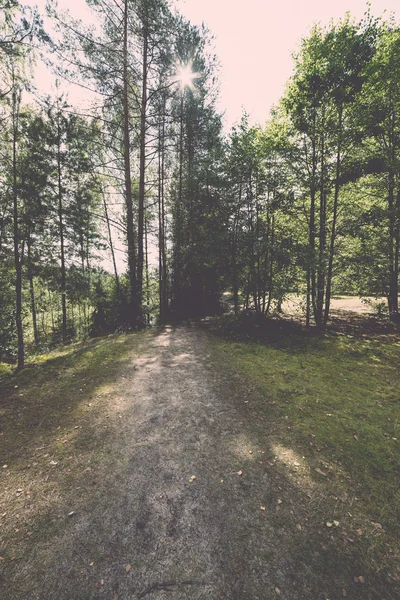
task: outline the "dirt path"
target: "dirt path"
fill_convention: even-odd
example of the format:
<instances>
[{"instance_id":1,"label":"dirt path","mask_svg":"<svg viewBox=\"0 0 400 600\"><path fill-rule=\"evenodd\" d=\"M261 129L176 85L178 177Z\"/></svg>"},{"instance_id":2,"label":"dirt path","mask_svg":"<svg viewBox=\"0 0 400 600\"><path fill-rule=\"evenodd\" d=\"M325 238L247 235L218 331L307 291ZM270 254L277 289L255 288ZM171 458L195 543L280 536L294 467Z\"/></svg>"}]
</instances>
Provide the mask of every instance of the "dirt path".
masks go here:
<instances>
[{"instance_id":1,"label":"dirt path","mask_svg":"<svg viewBox=\"0 0 400 600\"><path fill-rule=\"evenodd\" d=\"M93 483L88 472L88 486L95 483L88 499L65 521L65 525L51 542L39 544L35 560L19 568L14 594L3 598L54 600L116 599L265 600L280 597L292 600L342 597L339 580L343 575L344 561L333 552L323 564L316 551L313 565L309 560L307 521L309 516L306 498L300 496L283 477L268 468L268 449L265 434L255 435L243 420L244 398L233 381L214 368L214 357L207 344L206 335L196 327L182 326L146 338L150 343L145 352L124 366L118 385L109 398L108 411L102 418L113 432L103 453L103 467ZM81 492L87 499L87 491L77 489L73 492L78 502Z\"/></svg>"}]
</instances>

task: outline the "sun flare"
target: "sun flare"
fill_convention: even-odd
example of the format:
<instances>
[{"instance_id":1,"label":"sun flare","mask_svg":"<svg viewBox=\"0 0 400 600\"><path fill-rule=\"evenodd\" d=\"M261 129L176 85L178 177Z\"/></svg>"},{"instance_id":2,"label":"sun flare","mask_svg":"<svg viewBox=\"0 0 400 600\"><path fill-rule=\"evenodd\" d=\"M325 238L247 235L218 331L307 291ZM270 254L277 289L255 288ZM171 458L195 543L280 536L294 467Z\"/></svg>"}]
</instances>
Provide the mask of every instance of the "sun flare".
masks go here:
<instances>
[{"instance_id":1,"label":"sun flare","mask_svg":"<svg viewBox=\"0 0 400 600\"><path fill-rule=\"evenodd\" d=\"M177 68L177 72L175 77L175 81L180 83L180 86L182 91L187 87L193 90L193 80L199 78L200 74L192 71L192 63L191 61L186 64L179 64Z\"/></svg>"}]
</instances>

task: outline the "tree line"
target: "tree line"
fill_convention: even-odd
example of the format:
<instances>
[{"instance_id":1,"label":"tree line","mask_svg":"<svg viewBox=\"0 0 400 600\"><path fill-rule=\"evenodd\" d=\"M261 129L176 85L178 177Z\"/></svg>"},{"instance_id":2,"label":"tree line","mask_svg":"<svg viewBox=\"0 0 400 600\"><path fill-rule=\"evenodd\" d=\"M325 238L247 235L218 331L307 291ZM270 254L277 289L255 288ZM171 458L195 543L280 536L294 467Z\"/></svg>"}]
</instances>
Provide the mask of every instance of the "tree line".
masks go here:
<instances>
[{"instance_id":1,"label":"tree line","mask_svg":"<svg viewBox=\"0 0 400 600\"><path fill-rule=\"evenodd\" d=\"M192 25L162 0L88 0L94 23L88 26L50 4L51 34L45 31L41 17L13 0L5 1L0 31L0 152L2 164L0 178L0 359L15 360L23 367L25 346L30 352L81 336L141 327L158 318L159 322L217 312L223 292L230 291L235 312L251 311L262 317L279 310L290 293L303 298L306 325L327 328L333 292L387 297L390 318L397 322L400 236L400 120L400 28L393 18L383 22L367 13L360 22L348 16L326 27L315 25L294 56L294 70L284 94L263 126L252 126L246 113L227 136L222 129L222 116L217 112L218 65L207 30ZM56 78L89 89L95 100L84 111L70 105L58 86L54 97L42 97L34 88L29 66L39 48L46 49ZM125 249L126 269L120 267L118 237ZM112 273L100 267L100 258L109 254Z\"/></svg>"},{"instance_id":2,"label":"tree line","mask_svg":"<svg viewBox=\"0 0 400 600\"><path fill-rule=\"evenodd\" d=\"M315 24L294 57L294 72L281 99L264 127L250 127L245 116L230 136L225 157L227 189L232 193L232 205L229 214L232 286L236 311L239 306L239 290L243 291L245 305L264 315L274 307L278 309L289 292L301 294L304 298L306 323L313 321L320 330L327 326L333 292L387 297L390 319L399 322L398 299L400 223L399 148L400 136L399 119L400 81L399 76L400 28L393 19L384 22L367 13L359 23L349 16L325 28Z\"/></svg>"}]
</instances>

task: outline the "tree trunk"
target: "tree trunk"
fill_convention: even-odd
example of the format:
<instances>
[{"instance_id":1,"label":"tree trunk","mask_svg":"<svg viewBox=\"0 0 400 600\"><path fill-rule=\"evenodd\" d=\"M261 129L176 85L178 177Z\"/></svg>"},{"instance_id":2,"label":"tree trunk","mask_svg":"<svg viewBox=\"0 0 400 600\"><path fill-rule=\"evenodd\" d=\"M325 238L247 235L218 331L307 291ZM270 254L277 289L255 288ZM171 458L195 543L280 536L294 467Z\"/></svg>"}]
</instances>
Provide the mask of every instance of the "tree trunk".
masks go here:
<instances>
[{"instance_id":1,"label":"tree trunk","mask_svg":"<svg viewBox=\"0 0 400 600\"><path fill-rule=\"evenodd\" d=\"M58 107L57 120L57 163L58 185L58 212L60 244L61 276L61 297L62 319L62 340L64 344L67 339L67 320L66 297L66 277L65 256L64 235L63 212L63 203L61 163L61 139L60 116L60 112Z\"/></svg>"},{"instance_id":2,"label":"tree trunk","mask_svg":"<svg viewBox=\"0 0 400 600\"><path fill-rule=\"evenodd\" d=\"M164 95L162 126L162 141L161 178L161 221L162 243L162 264L163 294L162 298L163 306L163 311L164 319L166 320L168 316L168 284L167 261L166 238L165 202L164 189L165 163L165 117L166 99Z\"/></svg>"},{"instance_id":3,"label":"tree trunk","mask_svg":"<svg viewBox=\"0 0 400 600\"><path fill-rule=\"evenodd\" d=\"M318 252L318 262L316 286L316 303L314 315L316 324L319 329L323 329L323 312L325 281L325 258L326 236L326 195L324 173L325 175L325 157L324 138L322 134L321 161L321 175L320 194L319 217L319 229Z\"/></svg>"},{"instance_id":4,"label":"tree trunk","mask_svg":"<svg viewBox=\"0 0 400 600\"><path fill-rule=\"evenodd\" d=\"M53 307L53 299L49 288L47 288L48 293L49 297L51 321L52 327L52 334L54 334L55 330L54 312Z\"/></svg>"},{"instance_id":5,"label":"tree trunk","mask_svg":"<svg viewBox=\"0 0 400 600\"><path fill-rule=\"evenodd\" d=\"M12 143L13 147L13 235L15 272L16 276L15 281L16 305L15 321L16 323L18 347L17 356L17 365L18 369L24 368L24 342L22 318L22 268L19 249L18 198L17 169L17 146L18 124L18 110L19 98L17 98L17 89L13 72L12 112L13 126L13 139Z\"/></svg>"},{"instance_id":6,"label":"tree trunk","mask_svg":"<svg viewBox=\"0 0 400 600\"><path fill-rule=\"evenodd\" d=\"M234 237L232 247L232 280L233 294L234 310L235 314L238 314L239 304L239 291L238 278L237 255L237 240L236 227L236 223L234 223L234 231L233 233Z\"/></svg>"},{"instance_id":7,"label":"tree trunk","mask_svg":"<svg viewBox=\"0 0 400 600\"><path fill-rule=\"evenodd\" d=\"M127 227L128 266L131 300L131 324L136 326L138 318L138 304L136 280L136 261L135 240L133 210L133 200L131 174L130 147L129 126L129 102L128 69L128 4L129 0L125 0L124 7L124 23L123 54L123 102L124 154L125 188L125 192Z\"/></svg>"},{"instance_id":8,"label":"tree trunk","mask_svg":"<svg viewBox=\"0 0 400 600\"><path fill-rule=\"evenodd\" d=\"M34 336L34 343L37 349L39 345L39 335L37 323L37 317L35 297L34 286L33 270L32 266L31 249L30 229L28 229L27 244L27 270L29 283L31 304L32 321Z\"/></svg>"},{"instance_id":9,"label":"tree trunk","mask_svg":"<svg viewBox=\"0 0 400 600\"><path fill-rule=\"evenodd\" d=\"M164 323L166 317L165 294L165 290L166 282L164 278L165 243L164 236L163 194L163 185L164 171L163 167L164 141L165 114L165 96L163 102L161 119L162 119L159 125L158 156L158 237L159 287L159 317L160 323Z\"/></svg>"},{"instance_id":10,"label":"tree trunk","mask_svg":"<svg viewBox=\"0 0 400 600\"><path fill-rule=\"evenodd\" d=\"M112 240L112 236L111 227L110 223L109 218L107 203L105 195L104 190L102 190L103 199L103 203L106 221L108 234L109 244L112 260L114 272L116 287L117 297L119 301L121 298L121 294L119 278L117 268L114 248Z\"/></svg>"},{"instance_id":11,"label":"tree trunk","mask_svg":"<svg viewBox=\"0 0 400 600\"><path fill-rule=\"evenodd\" d=\"M329 316L331 294L333 270L333 265L335 244L338 204L340 187L341 157L342 140L343 116L343 106L340 105L339 110L338 133L338 140L336 160L335 186L334 193L334 199L331 232L330 240L328 264L326 289L325 302L325 310L323 320L323 327L326 327Z\"/></svg>"},{"instance_id":12,"label":"tree trunk","mask_svg":"<svg viewBox=\"0 0 400 600\"><path fill-rule=\"evenodd\" d=\"M396 222L396 206L397 202L395 200L395 177L393 172L389 172L388 179L388 196L389 230L389 266L390 270L389 281L388 306L391 321L396 321L398 314L398 275L399 253L399 236L398 225Z\"/></svg>"},{"instance_id":13,"label":"tree trunk","mask_svg":"<svg viewBox=\"0 0 400 600\"><path fill-rule=\"evenodd\" d=\"M314 112L313 119L312 155L312 171L311 178L310 201L309 239L309 253L307 271L307 297L306 320L306 326L308 329L310 325L311 309L313 309L314 316L316 312L316 286L315 263L315 219L316 183L317 161L316 136L316 116Z\"/></svg>"},{"instance_id":14,"label":"tree trunk","mask_svg":"<svg viewBox=\"0 0 400 600\"><path fill-rule=\"evenodd\" d=\"M174 290L173 295L174 299L175 311L179 312L180 308L181 271L181 250L182 238L181 234L182 230L182 224L183 214L182 207L183 185L183 115L184 89L181 94L180 111L180 126L179 149L179 169L178 192L178 199L175 214L175 231L174 250L175 254L174 267Z\"/></svg>"},{"instance_id":15,"label":"tree trunk","mask_svg":"<svg viewBox=\"0 0 400 600\"><path fill-rule=\"evenodd\" d=\"M142 308L143 284L144 250L145 188L146 162L146 135L147 113L147 91L148 47L148 30L147 15L145 12L143 27L143 44L142 67L142 89L140 127L140 154L139 177L139 194L138 217L138 254L137 277L137 293L139 308Z\"/></svg>"},{"instance_id":16,"label":"tree trunk","mask_svg":"<svg viewBox=\"0 0 400 600\"><path fill-rule=\"evenodd\" d=\"M147 217L147 213L145 213L144 224L145 246L145 263L146 285L146 320L149 325L150 323L150 285L149 272L148 249L148 238Z\"/></svg>"}]
</instances>

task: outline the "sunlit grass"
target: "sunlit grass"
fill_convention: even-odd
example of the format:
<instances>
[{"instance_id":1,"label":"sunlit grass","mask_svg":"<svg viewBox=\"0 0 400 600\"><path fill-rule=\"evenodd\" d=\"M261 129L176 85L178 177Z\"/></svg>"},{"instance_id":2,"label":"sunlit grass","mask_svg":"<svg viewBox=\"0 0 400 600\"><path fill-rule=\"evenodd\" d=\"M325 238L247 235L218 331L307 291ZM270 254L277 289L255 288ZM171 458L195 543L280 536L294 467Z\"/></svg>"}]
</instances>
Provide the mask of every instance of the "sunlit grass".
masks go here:
<instances>
[{"instance_id":1,"label":"sunlit grass","mask_svg":"<svg viewBox=\"0 0 400 600\"><path fill-rule=\"evenodd\" d=\"M241 384L255 391L246 396L251 401L246 405L252 415L262 416L277 466L290 479L307 492L314 490L328 498L340 497L348 500L355 528L373 529L377 522L387 534L388 544L399 553L400 513L400 412L399 406L400 386L400 340L395 336L351 337L333 335L310 337L288 333L269 343L260 343L216 337L210 338L218 355L223 357L224 367L241 378Z\"/></svg>"}]
</instances>

